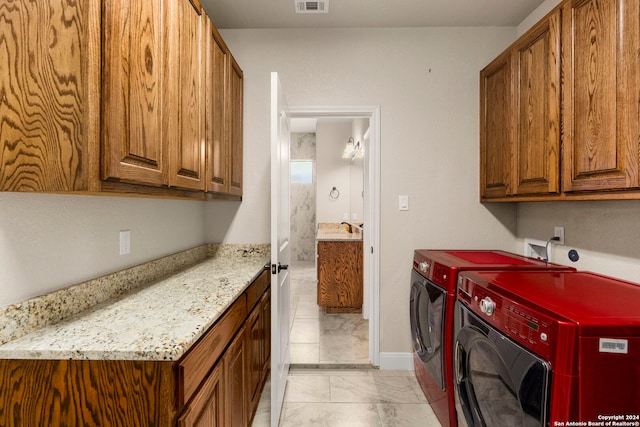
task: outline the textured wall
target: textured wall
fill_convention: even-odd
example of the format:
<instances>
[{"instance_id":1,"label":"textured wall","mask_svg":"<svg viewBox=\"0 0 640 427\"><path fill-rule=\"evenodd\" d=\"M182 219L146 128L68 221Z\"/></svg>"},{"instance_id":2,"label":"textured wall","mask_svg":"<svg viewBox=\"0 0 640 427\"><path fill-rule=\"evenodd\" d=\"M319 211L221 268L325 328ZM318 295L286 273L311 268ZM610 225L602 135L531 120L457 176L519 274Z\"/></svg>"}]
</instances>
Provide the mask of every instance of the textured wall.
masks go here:
<instances>
[{"instance_id":1,"label":"textured wall","mask_svg":"<svg viewBox=\"0 0 640 427\"><path fill-rule=\"evenodd\" d=\"M313 182L309 184L291 184L291 202L290 206L291 212L291 261L315 261L316 209L316 180L315 175ZM316 135L313 133L291 134L291 141L290 160L297 160L316 160Z\"/></svg>"}]
</instances>

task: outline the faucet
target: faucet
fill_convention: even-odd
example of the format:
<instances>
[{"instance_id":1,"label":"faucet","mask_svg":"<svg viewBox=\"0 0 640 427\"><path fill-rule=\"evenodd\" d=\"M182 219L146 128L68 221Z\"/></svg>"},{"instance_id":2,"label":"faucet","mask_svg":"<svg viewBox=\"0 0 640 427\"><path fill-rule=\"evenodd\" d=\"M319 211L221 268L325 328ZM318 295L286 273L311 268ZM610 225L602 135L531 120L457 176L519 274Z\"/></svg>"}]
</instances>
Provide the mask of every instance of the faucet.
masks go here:
<instances>
[{"instance_id":1,"label":"faucet","mask_svg":"<svg viewBox=\"0 0 640 427\"><path fill-rule=\"evenodd\" d=\"M352 226L350 223L346 222L341 222L341 226L343 224L348 226L347 229L347 230L349 233L353 233Z\"/></svg>"}]
</instances>

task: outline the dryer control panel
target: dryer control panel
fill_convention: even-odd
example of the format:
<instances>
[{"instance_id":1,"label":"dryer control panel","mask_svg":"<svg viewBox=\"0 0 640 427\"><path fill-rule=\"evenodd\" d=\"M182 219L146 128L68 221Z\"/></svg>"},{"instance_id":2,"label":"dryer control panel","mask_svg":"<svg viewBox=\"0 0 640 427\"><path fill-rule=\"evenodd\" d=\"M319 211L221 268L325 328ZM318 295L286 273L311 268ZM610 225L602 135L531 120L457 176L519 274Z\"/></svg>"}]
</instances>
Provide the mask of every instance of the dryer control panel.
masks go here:
<instances>
[{"instance_id":1,"label":"dryer control panel","mask_svg":"<svg viewBox=\"0 0 640 427\"><path fill-rule=\"evenodd\" d=\"M546 316L533 310L510 296L501 293L496 289L489 289L486 283L477 282L461 274L458 281L458 300L499 331L525 347L534 353L548 360L553 360L553 351L557 330L557 326L553 320Z\"/></svg>"}]
</instances>

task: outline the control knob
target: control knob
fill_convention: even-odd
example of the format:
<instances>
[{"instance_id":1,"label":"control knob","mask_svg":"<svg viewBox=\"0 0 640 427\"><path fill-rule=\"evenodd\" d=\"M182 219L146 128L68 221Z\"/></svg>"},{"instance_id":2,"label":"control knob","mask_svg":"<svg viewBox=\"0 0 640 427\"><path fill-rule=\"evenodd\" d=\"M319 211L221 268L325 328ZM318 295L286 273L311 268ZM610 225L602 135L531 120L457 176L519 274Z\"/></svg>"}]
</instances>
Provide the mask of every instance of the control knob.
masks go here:
<instances>
[{"instance_id":1,"label":"control knob","mask_svg":"<svg viewBox=\"0 0 640 427\"><path fill-rule=\"evenodd\" d=\"M427 272L429 268L429 264L428 263L423 261L424 262L420 262L419 267L419 268L421 271L426 273Z\"/></svg>"},{"instance_id":2,"label":"control knob","mask_svg":"<svg viewBox=\"0 0 640 427\"><path fill-rule=\"evenodd\" d=\"M480 308L481 312L489 316L491 316L494 312L496 306L495 302L492 301L490 297L484 297L480 302Z\"/></svg>"}]
</instances>

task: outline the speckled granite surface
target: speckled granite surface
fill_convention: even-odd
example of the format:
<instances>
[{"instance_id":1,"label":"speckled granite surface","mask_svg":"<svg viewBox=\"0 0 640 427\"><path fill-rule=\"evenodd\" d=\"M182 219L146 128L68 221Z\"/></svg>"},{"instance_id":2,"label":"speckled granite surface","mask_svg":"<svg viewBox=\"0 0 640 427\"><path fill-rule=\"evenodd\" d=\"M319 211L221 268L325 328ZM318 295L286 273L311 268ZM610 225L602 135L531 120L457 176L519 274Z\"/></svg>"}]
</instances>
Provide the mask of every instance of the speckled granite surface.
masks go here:
<instances>
[{"instance_id":1,"label":"speckled granite surface","mask_svg":"<svg viewBox=\"0 0 640 427\"><path fill-rule=\"evenodd\" d=\"M343 224L335 223L319 223L316 236L316 240L321 241L331 241L354 240L362 240L363 236L362 233L363 229L356 225L352 225L352 233L350 233L346 230L347 226Z\"/></svg>"},{"instance_id":2,"label":"speckled granite surface","mask_svg":"<svg viewBox=\"0 0 640 427\"><path fill-rule=\"evenodd\" d=\"M257 276L269 259L269 245L207 245L62 290L0 310L1 338L10 339L0 347L0 358L160 360L177 360L220 316ZM183 270L167 276L172 271Z\"/></svg>"}]
</instances>

